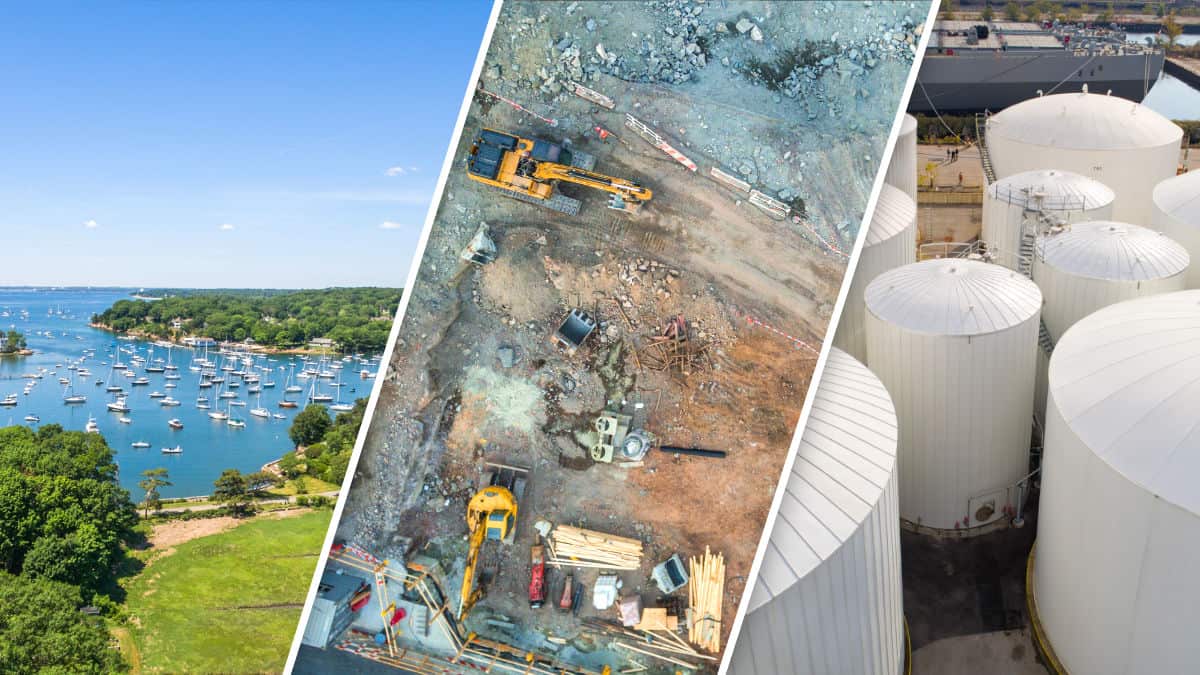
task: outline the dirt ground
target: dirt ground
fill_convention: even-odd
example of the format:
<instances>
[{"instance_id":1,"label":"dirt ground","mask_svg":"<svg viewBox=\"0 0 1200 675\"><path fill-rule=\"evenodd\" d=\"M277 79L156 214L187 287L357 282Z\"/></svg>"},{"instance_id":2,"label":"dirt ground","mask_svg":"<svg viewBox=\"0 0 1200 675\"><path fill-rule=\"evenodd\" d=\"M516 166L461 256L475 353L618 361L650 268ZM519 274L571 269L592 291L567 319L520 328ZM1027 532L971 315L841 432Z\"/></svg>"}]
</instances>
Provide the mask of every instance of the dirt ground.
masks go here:
<instances>
[{"instance_id":1,"label":"dirt ground","mask_svg":"<svg viewBox=\"0 0 1200 675\"><path fill-rule=\"evenodd\" d=\"M154 525L148 540L151 549L158 551L159 556L169 555L174 552L174 546L202 537L223 532L249 521L227 516L220 517L168 521ZM305 513L307 509L287 509L258 515L257 518L285 518Z\"/></svg>"},{"instance_id":2,"label":"dirt ground","mask_svg":"<svg viewBox=\"0 0 1200 675\"><path fill-rule=\"evenodd\" d=\"M161 555L169 554L172 547L200 537L216 534L233 528L241 522L236 518L226 516L222 517L171 521L155 525L148 540L152 548L162 551Z\"/></svg>"},{"instance_id":3,"label":"dirt ground","mask_svg":"<svg viewBox=\"0 0 1200 675\"><path fill-rule=\"evenodd\" d=\"M877 37L847 38L838 61L871 59L871 68L833 67L827 97L802 101L736 75L747 50L773 50L733 27L741 18L762 26L764 41L869 33L865 22L900 26L916 4L811 3L792 15L761 3L693 3L672 1L647 3L573 3L565 16L547 17L542 3L508 3L498 23L482 84L558 120L554 128L481 92L476 96L455 156L465 157L480 126L565 143L597 156L595 171L639 181L654 190L654 199L634 217L605 209L606 195L563 185L561 191L584 202L574 218L498 195L467 179L458 161L448 180L339 529L339 537L393 560L422 553L440 560L455 610L466 549L465 507L488 460L530 468L514 545L500 547L486 592L466 622L468 629L588 667L629 662L580 625L583 616L615 617L615 610L594 611L589 594L596 570L575 572L588 589L580 616L528 605L529 553L539 518L639 539L645 545L641 570L622 574L625 594L640 593L645 607L659 604L649 570L673 554L698 555L708 546L727 557L724 633L728 635L815 363L813 352L795 341L819 348L845 264L811 233L842 244L854 236L907 69L902 38L884 48ZM597 463L588 454L594 420L605 409L624 413L663 445L726 450L724 459L679 456L653 448L639 467ZM759 188L806 201L805 217L775 220L708 176L709 167L730 166ZM612 96L619 103L613 112L563 92L556 63L587 63L597 41L623 56L580 71L589 86ZM696 357L687 369L659 369L651 343L676 314L686 317ZM666 17L677 16L690 41L702 27L724 24L725 39L706 41L708 60L684 46L668 71L649 78L666 58L646 40L673 43L681 28L657 34ZM549 336L575 306L598 318L597 332L572 356L552 344ZM638 115L701 166L693 174L622 126L626 111ZM500 253L492 264L463 269L457 256L481 223L487 223ZM604 144L590 131L598 124L618 137ZM550 599L562 583L563 572L550 572ZM750 319L773 326L794 340L751 323ZM510 349L514 359L506 368L499 355Z\"/></svg>"}]
</instances>

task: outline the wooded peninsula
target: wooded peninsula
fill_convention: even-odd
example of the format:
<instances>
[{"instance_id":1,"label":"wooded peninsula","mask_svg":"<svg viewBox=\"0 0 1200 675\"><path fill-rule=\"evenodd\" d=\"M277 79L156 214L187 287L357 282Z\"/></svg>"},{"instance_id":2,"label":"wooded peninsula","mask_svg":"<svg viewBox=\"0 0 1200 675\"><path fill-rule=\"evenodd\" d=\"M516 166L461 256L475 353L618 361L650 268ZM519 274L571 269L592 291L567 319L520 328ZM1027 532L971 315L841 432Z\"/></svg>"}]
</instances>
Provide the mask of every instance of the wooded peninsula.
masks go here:
<instances>
[{"instance_id":1,"label":"wooded peninsula","mask_svg":"<svg viewBox=\"0 0 1200 675\"><path fill-rule=\"evenodd\" d=\"M318 338L333 340L342 352L381 351L386 344L391 329L393 313L399 304L403 289L365 287L291 291L183 292L156 300L121 300L105 311L92 317L93 325L111 330L157 339L179 340L187 336L207 337L219 341L243 341L251 338L258 346L283 350L301 348Z\"/></svg>"}]
</instances>

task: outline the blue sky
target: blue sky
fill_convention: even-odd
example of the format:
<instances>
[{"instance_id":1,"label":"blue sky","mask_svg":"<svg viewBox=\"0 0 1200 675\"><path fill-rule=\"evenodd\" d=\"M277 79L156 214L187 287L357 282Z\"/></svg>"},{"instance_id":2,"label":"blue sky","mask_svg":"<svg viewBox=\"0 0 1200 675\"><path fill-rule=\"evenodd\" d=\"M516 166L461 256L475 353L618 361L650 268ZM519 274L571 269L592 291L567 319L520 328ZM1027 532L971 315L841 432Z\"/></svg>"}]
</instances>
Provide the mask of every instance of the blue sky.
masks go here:
<instances>
[{"instance_id":1,"label":"blue sky","mask_svg":"<svg viewBox=\"0 0 1200 675\"><path fill-rule=\"evenodd\" d=\"M487 22L491 0L440 2L146 2L122 3L28 3L6 6L0 52L0 285L113 285L199 287L307 287L403 284Z\"/></svg>"}]
</instances>

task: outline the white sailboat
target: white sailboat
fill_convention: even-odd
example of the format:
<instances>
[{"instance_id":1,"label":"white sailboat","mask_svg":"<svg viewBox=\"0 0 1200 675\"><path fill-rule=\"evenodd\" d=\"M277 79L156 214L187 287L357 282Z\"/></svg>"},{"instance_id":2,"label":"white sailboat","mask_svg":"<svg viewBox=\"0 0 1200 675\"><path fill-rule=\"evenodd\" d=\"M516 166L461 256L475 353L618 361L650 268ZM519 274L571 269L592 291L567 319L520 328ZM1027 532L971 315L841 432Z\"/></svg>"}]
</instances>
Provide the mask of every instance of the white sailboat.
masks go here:
<instances>
[{"instance_id":1,"label":"white sailboat","mask_svg":"<svg viewBox=\"0 0 1200 675\"><path fill-rule=\"evenodd\" d=\"M256 399L256 407L249 411L250 415L261 418L270 418L270 413L266 408L262 407L261 400L261 394L259 394Z\"/></svg>"}]
</instances>

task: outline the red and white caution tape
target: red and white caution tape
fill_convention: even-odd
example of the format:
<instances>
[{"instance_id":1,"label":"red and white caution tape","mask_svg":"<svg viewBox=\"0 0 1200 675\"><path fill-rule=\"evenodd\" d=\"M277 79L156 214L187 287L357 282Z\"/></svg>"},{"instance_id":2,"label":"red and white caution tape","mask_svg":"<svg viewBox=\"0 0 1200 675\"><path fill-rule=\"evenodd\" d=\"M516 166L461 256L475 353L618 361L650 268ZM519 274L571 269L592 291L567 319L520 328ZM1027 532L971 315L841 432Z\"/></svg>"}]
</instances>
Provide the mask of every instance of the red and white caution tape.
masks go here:
<instances>
[{"instance_id":1,"label":"red and white caution tape","mask_svg":"<svg viewBox=\"0 0 1200 675\"><path fill-rule=\"evenodd\" d=\"M819 350L812 347L805 341L799 338L786 333L746 314L745 318L749 324L759 326L780 336L792 342L796 345L808 351L815 357L819 355Z\"/></svg>"},{"instance_id":2,"label":"red and white caution tape","mask_svg":"<svg viewBox=\"0 0 1200 675\"><path fill-rule=\"evenodd\" d=\"M487 90L480 86L478 91L501 101L520 111L532 116L544 122L553 127L557 127L559 122L555 119L545 117L523 106L518 103L499 94Z\"/></svg>"}]
</instances>

